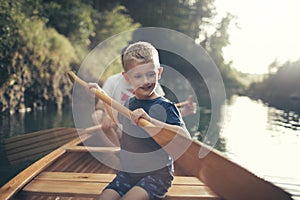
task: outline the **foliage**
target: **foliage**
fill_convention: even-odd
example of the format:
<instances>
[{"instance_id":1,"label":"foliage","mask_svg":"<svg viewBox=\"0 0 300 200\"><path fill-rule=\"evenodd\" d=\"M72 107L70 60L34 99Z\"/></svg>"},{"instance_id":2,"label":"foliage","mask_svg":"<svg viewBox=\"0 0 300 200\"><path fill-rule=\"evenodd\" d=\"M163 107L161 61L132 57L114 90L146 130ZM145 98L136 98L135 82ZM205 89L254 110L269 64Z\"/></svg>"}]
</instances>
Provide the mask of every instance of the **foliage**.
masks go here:
<instances>
[{"instance_id":1,"label":"foliage","mask_svg":"<svg viewBox=\"0 0 300 200\"><path fill-rule=\"evenodd\" d=\"M8 7L7 18L11 22L6 24L8 27L12 26L17 34L13 35L10 39L17 42L18 48L13 48L1 55L1 63L3 63L1 74L1 80L6 80L2 82L0 92L1 100L0 109L3 111L9 111L13 112L19 109L23 109L27 107L43 107L49 103L61 106L66 99L70 100L70 84L64 77L64 72L70 70L70 64L75 61L75 54L72 46L68 40L63 36L59 34L52 28L46 28L44 20L34 16L29 17L22 13L22 2L15 4L7 2ZM5 33L6 37L11 35ZM19 14L17 16L13 10Z\"/></svg>"},{"instance_id":2,"label":"foliage","mask_svg":"<svg viewBox=\"0 0 300 200\"><path fill-rule=\"evenodd\" d=\"M0 5L0 28L1 26L0 33L0 50L1 48L0 57L0 77L1 75L0 82L0 87L8 80L8 76L5 76L5 74L10 74L9 70L7 66L10 62L12 58L13 52L17 51L20 47L22 45L20 36L18 32L18 25L22 16L19 15L19 18L14 17L17 16L19 12L19 8L18 4L20 3L13 1L3 1Z\"/></svg>"},{"instance_id":3,"label":"foliage","mask_svg":"<svg viewBox=\"0 0 300 200\"><path fill-rule=\"evenodd\" d=\"M98 44L108 38L120 33L124 31L128 31L140 27L140 23L134 23L132 18L128 15L126 13L127 11L125 7L120 5L117 5L110 10L106 10L102 12L97 14L94 18L96 27L96 31L94 35L91 38L92 42L93 40L93 45L91 45L91 48L93 48ZM126 45L125 43L124 46Z\"/></svg>"},{"instance_id":4,"label":"foliage","mask_svg":"<svg viewBox=\"0 0 300 200\"><path fill-rule=\"evenodd\" d=\"M226 89L231 90L243 90L244 87L241 81L238 77L240 75L237 71L232 69L231 63L225 63L223 55L223 48L229 45L229 35L227 31L230 24L235 18L233 15L229 14L223 18L217 25L215 21L216 12L213 0L193 0L195 1L187 0L166 0L162 1L158 0L144 2L137 0L125 0L121 3L126 6L134 20L140 22L143 26L150 27L163 27L178 31L183 33L198 41L204 47L218 67L225 83ZM177 69L180 68L181 63L174 63L172 66ZM189 77L192 79L194 73L189 73ZM177 59L175 58L165 58L168 60ZM181 73L185 73L182 70ZM187 68L186 66L182 68Z\"/></svg>"},{"instance_id":5,"label":"foliage","mask_svg":"<svg viewBox=\"0 0 300 200\"><path fill-rule=\"evenodd\" d=\"M230 89L239 90L244 89L244 87L242 83L239 79L240 75L237 71L231 68L231 63L225 63L224 57L223 54L223 48L230 44L229 41L229 35L227 31L230 24L235 18L236 17L230 14L227 14L227 16L223 17L220 22L216 25L216 29L210 37L205 37L207 38L201 42L203 43L201 43L207 50L217 66L218 66L222 76L224 82L226 87L226 89Z\"/></svg>"},{"instance_id":6,"label":"foliage","mask_svg":"<svg viewBox=\"0 0 300 200\"><path fill-rule=\"evenodd\" d=\"M79 0L68 0L64 1L56 0L41 0L42 6L41 15L47 19L47 25L56 29L57 31L65 36L73 43L84 45L90 44L89 37L95 30L95 25L93 21L92 17L95 12L91 5L87 4L83 1Z\"/></svg>"},{"instance_id":7,"label":"foliage","mask_svg":"<svg viewBox=\"0 0 300 200\"><path fill-rule=\"evenodd\" d=\"M272 69L271 72L262 82L252 83L249 89L249 95L255 98L259 98L269 102L269 104L276 106L280 108L289 108L299 110L300 100L300 81L299 77L300 73L300 60L293 62L287 62L281 65L280 66L276 60L271 64L277 63L276 68L276 73ZM271 67L274 68L274 66Z\"/></svg>"},{"instance_id":8,"label":"foliage","mask_svg":"<svg viewBox=\"0 0 300 200\"><path fill-rule=\"evenodd\" d=\"M64 72L73 69L77 70L88 51L92 49L110 37L121 32L131 30L141 26L149 26L169 28L183 33L201 42L218 65L226 83L232 82L229 86L237 87L236 74L231 72L230 64L224 64L222 48L228 45L228 38L227 29L231 19L230 17L225 18L218 26L213 22L216 13L213 0L166 0L162 1L156 0L152 1L124 0L99 1L85 0L22 0L18 1L8 0L2 0L0 7L0 76L0 94L1 98L0 111L11 111L26 107L43 107L49 104L62 105L70 100L70 84L64 76ZM113 58L114 61L105 73L105 77L121 69L120 58ZM120 46L125 46L130 39L129 37L119 41L114 41ZM106 51L106 58L114 54L111 48ZM212 27L217 27L214 34L208 31ZM90 72L86 72L88 76L95 75Z\"/></svg>"},{"instance_id":9,"label":"foliage","mask_svg":"<svg viewBox=\"0 0 300 200\"><path fill-rule=\"evenodd\" d=\"M146 1L148 2L137 0L125 0L121 2L128 9L130 14L134 20L141 23L145 27L162 27L167 28L178 31L184 33L194 39L198 38L203 26L215 15L215 8L212 0L193 0L195 1L187 0L163 0L165 1L158 0Z\"/></svg>"},{"instance_id":10,"label":"foliage","mask_svg":"<svg viewBox=\"0 0 300 200\"><path fill-rule=\"evenodd\" d=\"M132 18L126 14L127 10L124 6L117 4L113 6L113 7L103 11L94 16L94 20L96 29L95 34L90 37L91 42L90 49L93 49L102 42L120 33L138 28L141 25L138 23L134 23ZM101 80L104 81L108 77L118 72L122 71L121 57L113 58L109 57L116 54L119 55L123 48L128 44L131 39L131 35L127 34L123 34L122 37L116 37L109 42L109 47L104 50L98 54L95 54L95 58L88 58L90 59L94 59L95 62L100 63L94 67L90 67L89 71L86 71L85 74L89 74L89 76L95 76L95 72L100 70L94 68L101 68L104 73L101 77ZM105 66L104 61L112 62L113 59L113 62L108 65L110 66ZM107 55L98 55L104 52Z\"/></svg>"}]
</instances>

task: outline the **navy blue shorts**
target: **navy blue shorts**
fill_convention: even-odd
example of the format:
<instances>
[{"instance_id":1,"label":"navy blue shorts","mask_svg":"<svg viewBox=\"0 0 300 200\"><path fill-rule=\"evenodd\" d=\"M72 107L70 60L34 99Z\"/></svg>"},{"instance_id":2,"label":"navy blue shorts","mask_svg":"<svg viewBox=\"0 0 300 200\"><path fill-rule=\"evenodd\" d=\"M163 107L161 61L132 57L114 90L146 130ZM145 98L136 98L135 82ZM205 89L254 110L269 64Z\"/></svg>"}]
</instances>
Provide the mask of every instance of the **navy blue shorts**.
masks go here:
<instances>
[{"instance_id":1,"label":"navy blue shorts","mask_svg":"<svg viewBox=\"0 0 300 200\"><path fill-rule=\"evenodd\" d=\"M152 173L142 177L140 176L132 176L132 174L120 171L118 171L116 176L115 179L104 189L112 189L116 191L121 197L125 195L132 187L137 186L141 187L142 188L148 193L149 197L150 200L160 200L164 198L168 190L171 186L173 178L173 177L172 173Z\"/></svg>"}]
</instances>

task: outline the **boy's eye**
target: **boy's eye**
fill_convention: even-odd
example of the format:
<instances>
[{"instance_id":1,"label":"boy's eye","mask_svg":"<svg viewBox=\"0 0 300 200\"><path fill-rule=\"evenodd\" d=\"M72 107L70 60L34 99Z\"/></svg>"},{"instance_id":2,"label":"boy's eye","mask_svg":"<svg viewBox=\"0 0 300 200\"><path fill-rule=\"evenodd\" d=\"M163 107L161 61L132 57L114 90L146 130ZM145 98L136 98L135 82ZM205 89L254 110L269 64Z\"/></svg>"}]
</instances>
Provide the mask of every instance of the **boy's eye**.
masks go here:
<instances>
[{"instance_id":1,"label":"boy's eye","mask_svg":"<svg viewBox=\"0 0 300 200\"><path fill-rule=\"evenodd\" d=\"M135 80L136 79L139 79L143 76L139 75L134 75Z\"/></svg>"},{"instance_id":2,"label":"boy's eye","mask_svg":"<svg viewBox=\"0 0 300 200\"><path fill-rule=\"evenodd\" d=\"M152 73L148 73L147 76L149 77L153 77L157 74L154 72L150 72Z\"/></svg>"},{"instance_id":3,"label":"boy's eye","mask_svg":"<svg viewBox=\"0 0 300 200\"><path fill-rule=\"evenodd\" d=\"M156 76L156 73L154 72L148 72L150 73L146 73L145 75L139 74L137 74L133 75L134 80L135 79L140 79L144 77L142 76L146 76L148 78L152 78Z\"/></svg>"}]
</instances>

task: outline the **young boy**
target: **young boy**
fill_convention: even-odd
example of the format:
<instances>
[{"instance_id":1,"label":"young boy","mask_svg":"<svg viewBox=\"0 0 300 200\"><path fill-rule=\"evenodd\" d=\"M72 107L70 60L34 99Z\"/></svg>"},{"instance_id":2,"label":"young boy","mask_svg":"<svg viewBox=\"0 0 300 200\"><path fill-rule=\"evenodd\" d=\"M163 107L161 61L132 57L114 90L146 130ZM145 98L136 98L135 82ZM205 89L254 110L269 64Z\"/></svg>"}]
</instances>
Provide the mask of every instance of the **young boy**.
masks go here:
<instances>
[{"instance_id":1,"label":"young boy","mask_svg":"<svg viewBox=\"0 0 300 200\"><path fill-rule=\"evenodd\" d=\"M164 123L170 124L168 126L180 129L190 137L186 129L180 113L174 103L169 102L167 99L158 95L155 90L163 70L160 66L158 52L150 43L144 42L138 42L128 46L124 53L123 59L125 72L123 72L124 78L133 86L134 96L126 101L125 105L133 112L130 120L119 114L118 119L122 125L121 148L120 157L122 168L117 173L116 177L103 191L99 199L107 199L112 200L117 199L144 200L149 200L163 199L172 183L173 177L173 160L166 151L161 148L149 134L139 127L136 124L141 117L160 127Z\"/></svg>"}]
</instances>

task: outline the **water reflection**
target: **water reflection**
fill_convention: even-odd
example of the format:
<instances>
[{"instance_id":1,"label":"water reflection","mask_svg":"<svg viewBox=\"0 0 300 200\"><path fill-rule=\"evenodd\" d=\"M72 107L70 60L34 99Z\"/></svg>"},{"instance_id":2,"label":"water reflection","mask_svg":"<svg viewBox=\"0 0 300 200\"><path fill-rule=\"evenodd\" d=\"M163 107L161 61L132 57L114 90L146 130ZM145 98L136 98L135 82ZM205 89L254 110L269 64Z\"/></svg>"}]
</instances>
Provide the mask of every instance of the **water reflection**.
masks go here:
<instances>
[{"instance_id":1,"label":"water reflection","mask_svg":"<svg viewBox=\"0 0 300 200\"><path fill-rule=\"evenodd\" d=\"M293 112L279 110L268 106L259 101L252 100L247 97L241 97L235 96L224 106L225 122L221 134L226 141L226 153L231 159L245 167L256 174L262 176L268 176L300 178L300 164L296 158L298 157L297 153L300 152L299 124L299 115Z\"/></svg>"},{"instance_id":2,"label":"water reflection","mask_svg":"<svg viewBox=\"0 0 300 200\"><path fill-rule=\"evenodd\" d=\"M59 110L50 108L46 110L41 110L29 112L21 113L15 113L14 115L6 114L0 115L0 138L7 138L18 135L38 131L55 127L74 127L73 117L72 114L71 107L69 107Z\"/></svg>"},{"instance_id":3,"label":"water reflection","mask_svg":"<svg viewBox=\"0 0 300 200\"><path fill-rule=\"evenodd\" d=\"M220 135L221 125L220 123L216 123L215 122L214 127L209 135L207 135L207 134L209 123L211 119L211 110L206 108L207 107L200 107L199 109L200 113L200 117L199 126L197 131L194 136L196 139L208 145L213 147L218 150L222 152L225 152L226 150L226 143L224 138ZM216 143L214 142L217 141Z\"/></svg>"},{"instance_id":4,"label":"water reflection","mask_svg":"<svg viewBox=\"0 0 300 200\"><path fill-rule=\"evenodd\" d=\"M269 108L268 113L269 111L269 122L268 120L269 127L267 127L271 130L277 131L278 132L283 133L287 130L285 129L292 129L299 136L300 126L300 118L299 114L298 114L293 111L288 111L278 110L274 108Z\"/></svg>"}]
</instances>

